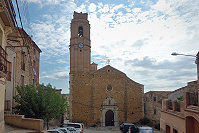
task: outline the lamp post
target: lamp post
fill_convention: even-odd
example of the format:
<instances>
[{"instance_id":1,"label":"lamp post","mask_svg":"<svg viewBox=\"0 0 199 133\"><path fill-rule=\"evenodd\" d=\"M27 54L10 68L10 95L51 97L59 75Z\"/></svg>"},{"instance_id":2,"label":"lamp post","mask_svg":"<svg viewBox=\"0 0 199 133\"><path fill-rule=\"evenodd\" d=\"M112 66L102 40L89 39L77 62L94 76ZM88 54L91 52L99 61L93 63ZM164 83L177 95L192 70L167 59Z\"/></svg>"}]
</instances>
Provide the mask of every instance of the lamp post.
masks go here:
<instances>
[{"instance_id":1,"label":"lamp post","mask_svg":"<svg viewBox=\"0 0 199 133\"><path fill-rule=\"evenodd\" d=\"M174 52L170 55L176 56L179 55L188 56L195 57L196 58L195 62L197 65L197 85L198 89L197 87L198 91L198 105L199 103L199 50L198 53L195 55L193 55L181 54Z\"/></svg>"}]
</instances>

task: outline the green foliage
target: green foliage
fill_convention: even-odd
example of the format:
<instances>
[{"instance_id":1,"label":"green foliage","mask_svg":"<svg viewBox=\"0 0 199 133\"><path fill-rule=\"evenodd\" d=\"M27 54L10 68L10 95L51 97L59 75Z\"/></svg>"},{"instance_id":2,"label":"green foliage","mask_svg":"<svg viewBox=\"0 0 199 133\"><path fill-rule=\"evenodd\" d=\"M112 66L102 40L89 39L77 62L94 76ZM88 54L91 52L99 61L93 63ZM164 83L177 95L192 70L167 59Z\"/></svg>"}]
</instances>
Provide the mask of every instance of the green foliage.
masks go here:
<instances>
[{"instance_id":1,"label":"green foliage","mask_svg":"<svg viewBox=\"0 0 199 133\"><path fill-rule=\"evenodd\" d=\"M156 124L155 124L154 128L158 130L160 130L160 123Z\"/></svg>"},{"instance_id":2,"label":"green foliage","mask_svg":"<svg viewBox=\"0 0 199 133\"><path fill-rule=\"evenodd\" d=\"M145 118L140 119L139 123L140 121L140 124L145 125L149 123L150 123L150 119L147 118L147 117L143 117Z\"/></svg>"},{"instance_id":3,"label":"green foliage","mask_svg":"<svg viewBox=\"0 0 199 133\"><path fill-rule=\"evenodd\" d=\"M181 96L177 98L178 103L179 102L184 100L183 96Z\"/></svg>"},{"instance_id":4,"label":"green foliage","mask_svg":"<svg viewBox=\"0 0 199 133\"><path fill-rule=\"evenodd\" d=\"M38 90L37 91L31 86L17 87L18 95L17 94L14 98L17 103L18 103L15 108L15 113L22 114L26 116L24 117L31 118L36 118L43 119L47 122L54 118L57 118L63 115L66 109L66 104L67 102L65 98L64 98L59 94L56 91L49 83L47 86L41 85L38 86Z\"/></svg>"}]
</instances>

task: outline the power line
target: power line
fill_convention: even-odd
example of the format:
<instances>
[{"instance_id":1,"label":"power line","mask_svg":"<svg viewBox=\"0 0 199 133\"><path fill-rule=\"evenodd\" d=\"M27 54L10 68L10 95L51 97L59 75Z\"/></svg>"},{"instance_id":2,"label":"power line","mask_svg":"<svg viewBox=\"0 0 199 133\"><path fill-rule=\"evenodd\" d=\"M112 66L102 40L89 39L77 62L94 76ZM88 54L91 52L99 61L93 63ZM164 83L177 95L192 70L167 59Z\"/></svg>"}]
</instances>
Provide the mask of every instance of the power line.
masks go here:
<instances>
[{"instance_id":1,"label":"power line","mask_svg":"<svg viewBox=\"0 0 199 133\"><path fill-rule=\"evenodd\" d=\"M18 30L23 42L23 45L27 46L29 44L31 46L32 41L31 37L27 34L27 36L25 30L23 29L23 25L21 15L19 8L18 1L16 0L17 9L19 17L19 18L21 25L24 37L22 36L21 29L19 29L17 22L16 20L16 24L18 28ZM30 75L30 70L33 74L33 70L32 66L33 68L32 63L32 61L29 49L29 47L27 47L27 51L29 56L28 55L29 59L29 77ZM29 8L25 8L25 10L27 9ZM32 67L32 71L31 70Z\"/></svg>"}]
</instances>

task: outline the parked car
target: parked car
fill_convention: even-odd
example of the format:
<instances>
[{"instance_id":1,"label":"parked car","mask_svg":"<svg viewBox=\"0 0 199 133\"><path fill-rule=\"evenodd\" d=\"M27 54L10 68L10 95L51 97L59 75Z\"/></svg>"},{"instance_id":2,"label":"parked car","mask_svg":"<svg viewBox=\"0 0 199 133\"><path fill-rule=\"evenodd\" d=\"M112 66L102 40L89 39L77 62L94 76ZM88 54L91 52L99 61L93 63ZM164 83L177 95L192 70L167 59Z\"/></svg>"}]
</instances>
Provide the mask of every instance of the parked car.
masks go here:
<instances>
[{"instance_id":1,"label":"parked car","mask_svg":"<svg viewBox=\"0 0 199 133\"><path fill-rule=\"evenodd\" d=\"M80 133L80 131L79 131L73 127L64 127L68 129L66 130L68 130L72 133Z\"/></svg>"},{"instance_id":2,"label":"parked car","mask_svg":"<svg viewBox=\"0 0 199 133\"><path fill-rule=\"evenodd\" d=\"M81 123L65 123L60 126L62 127L72 127L76 129L76 133L83 133L84 125Z\"/></svg>"},{"instance_id":3,"label":"parked car","mask_svg":"<svg viewBox=\"0 0 199 133\"><path fill-rule=\"evenodd\" d=\"M139 133L154 133L153 128L151 127L139 127Z\"/></svg>"},{"instance_id":4,"label":"parked car","mask_svg":"<svg viewBox=\"0 0 199 133\"><path fill-rule=\"evenodd\" d=\"M128 133L130 127L131 133L139 133L139 129L138 128L135 124L131 123L124 123L120 125L120 130L124 133Z\"/></svg>"},{"instance_id":5,"label":"parked car","mask_svg":"<svg viewBox=\"0 0 199 133\"><path fill-rule=\"evenodd\" d=\"M58 129L54 129L50 130L47 130L48 133L64 133L64 132Z\"/></svg>"},{"instance_id":6,"label":"parked car","mask_svg":"<svg viewBox=\"0 0 199 133\"><path fill-rule=\"evenodd\" d=\"M76 132L72 132L67 129L68 128L62 127L64 128L55 128L59 130L60 130L65 133L74 133Z\"/></svg>"}]
</instances>

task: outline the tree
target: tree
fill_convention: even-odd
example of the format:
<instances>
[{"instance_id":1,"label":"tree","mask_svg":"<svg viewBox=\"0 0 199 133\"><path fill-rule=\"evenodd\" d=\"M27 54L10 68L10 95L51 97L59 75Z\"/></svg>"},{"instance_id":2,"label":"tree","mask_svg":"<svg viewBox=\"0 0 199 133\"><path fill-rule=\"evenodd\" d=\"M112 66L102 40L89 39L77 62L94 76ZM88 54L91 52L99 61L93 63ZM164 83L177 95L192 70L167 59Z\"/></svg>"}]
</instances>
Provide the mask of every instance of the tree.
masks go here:
<instances>
[{"instance_id":1,"label":"tree","mask_svg":"<svg viewBox=\"0 0 199 133\"><path fill-rule=\"evenodd\" d=\"M48 123L51 119L58 118L63 115L66 109L66 99L64 98L59 94L56 91L49 83L47 86L41 85L39 85L37 90L35 90L33 86L30 85L22 87L17 86L18 96L17 94L14 98L17 103L18 103L15 108L15 113L25 115L26 118L33 118L44 119L45 122L46 120L47 125L47 129L49 128L48 125Z\"/></svg>"}]
</instances>

